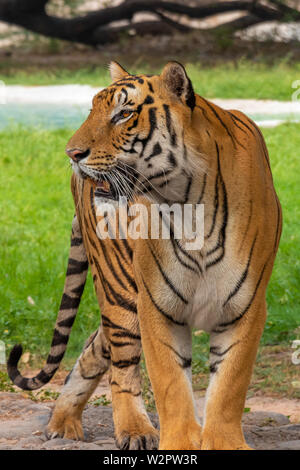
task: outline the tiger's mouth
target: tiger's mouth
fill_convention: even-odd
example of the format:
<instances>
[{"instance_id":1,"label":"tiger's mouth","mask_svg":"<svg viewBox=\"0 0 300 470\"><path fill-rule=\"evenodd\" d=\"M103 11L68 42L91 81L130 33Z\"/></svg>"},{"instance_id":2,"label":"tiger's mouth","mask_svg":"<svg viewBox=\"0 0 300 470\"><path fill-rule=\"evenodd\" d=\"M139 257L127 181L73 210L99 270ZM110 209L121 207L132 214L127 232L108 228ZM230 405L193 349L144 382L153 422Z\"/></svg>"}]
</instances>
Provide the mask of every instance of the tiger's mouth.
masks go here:
<instances>
[{"instance_id":1,"label":"tiger's mouth","mask_svg":"<svg viewBox=\"0 0 300 470\"><path fill-rule=\"evenodd\" d=\"M106 171L96 170L95 168L91 168L86 165L71 163L73 168L82 179L89 179L96 183L95 192L95 197L117 200L121 197L125 197L129 200L133 199L136 188L137 176L134 168L129 166L116 166Z\"/></svg>"},{"instance_id":2,"label":"tiger's mouth","mask_svg":"<svg viewBox=\"0 0 300 470\"><path fill-rule=\"evenodd\" d=\"M97 181L96 187L94 193L95 197L99 197L106 198L114 200L118 200L120 195L117 190L116 186L114 184L103 177L102 178L100 177Z\"/></svg>"}]
</instances>

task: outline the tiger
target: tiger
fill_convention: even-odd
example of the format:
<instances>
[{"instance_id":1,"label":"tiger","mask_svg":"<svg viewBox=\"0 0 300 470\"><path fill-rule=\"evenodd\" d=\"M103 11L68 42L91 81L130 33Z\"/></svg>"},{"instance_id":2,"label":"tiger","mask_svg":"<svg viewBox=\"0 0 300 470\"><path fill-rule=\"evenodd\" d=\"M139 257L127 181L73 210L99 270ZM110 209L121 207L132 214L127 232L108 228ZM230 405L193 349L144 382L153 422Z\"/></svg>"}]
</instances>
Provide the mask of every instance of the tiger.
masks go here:
<instances>
[{"instance_id":1,"label":"tiger","mask_svg":"<svg viewBox=\"0 0 300 470\"><path fill-rule=\"evenodd\" d=\"M89 338L66 381L47 426L47 438L84 439L82 412L103 375L109 370L116 445L121 449L204 450L248 450L241 424L246 396L267 314L266 293L282 231L282 210L274 187L268 152L262 133L254 122L240 111L224 109L195 93L192 83L183 65L174 61L167 63L159 75L131 74L115 61L110 64L111 84L95 95L88 117L67 143L66 149L72 168L71 186L75 207L66 280L50 351L45 366L34 378L25 377L17 370L23 347L15 345L8 359L8 373L15 385L26 390L35 390L50 381L62 360L90 268L101 313L100 326ZM126 211L137 201L146 206L146 219L151 223L151 206L161 204L197 207L204 205L203 244L196 249L187 248L186 239L176 237L174 218L170 217L170 237L127 237L120 233L117 237L100 238L97 228L104 216L97 212L105 204L113 207L122 196L126 198ZM192 334L194 328L208 332L210 339L209 359L210 371L203 421L196 415L192 384ZM149 419L142 397L140 365L142 351L153 390L160 425L158 430ZM160 214L161 224L165 223L164 216Z\"/></svg>"}]
</instances>

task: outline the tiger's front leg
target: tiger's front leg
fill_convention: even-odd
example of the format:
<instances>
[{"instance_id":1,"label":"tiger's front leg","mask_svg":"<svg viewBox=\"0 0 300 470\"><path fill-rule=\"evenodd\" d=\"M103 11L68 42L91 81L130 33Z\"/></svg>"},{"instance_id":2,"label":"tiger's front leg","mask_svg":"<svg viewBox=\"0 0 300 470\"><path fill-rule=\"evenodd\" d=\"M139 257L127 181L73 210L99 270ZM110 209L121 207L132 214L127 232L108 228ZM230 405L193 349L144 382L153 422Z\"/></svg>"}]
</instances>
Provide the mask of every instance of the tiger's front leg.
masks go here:
<instances>
[{"instance_id":1,"label":"tiger's front leg","mask_svg":"<svg viewBox=\"0 0 300 470\"><path fill-rule=\"evenodd\" d=\"M160 439L159 450L200 450L201 434L201 427L196 416L191 381L191 332L188 326L172 318L171 312L164 311L159 304L159 297L148 289L140 289L138 304L138 313L147 368L153 388L160 421Z\"/></svg>"},{"instance_id":2,"label":"tiger's front leg","mask_svg":"<svg viewBox=\"0 0 300 470\"><path fill-rule=\"evenodd\" d=\"M205 415L201 446L201 450L251 450L245 441L241 424L247 391L250 381L260 339L266 319L266 311L265 292L258 294L244 317L236 321L221 324L211 336L211 363L210 368L211 372L210 381L206 396Z\"/></svg>"},{"instance_id":3,"label":"tiger's front leg","mask_svg":"<svg viewBox=\"0 0 300 470\"><path fill-rule=\"evenodd\" d=\"M141 346L141 341L138 320L136 312L130 312L121 306L117 307L111 307L102 313L102 317L105 334L109 341L111 358L111 382L113 413L115 431L116 443L119 448L124 450L155 449L158 447L159 433L153 426L149 418L145 409L142 396L140 370Z\"/></svg>"}]
</instances>

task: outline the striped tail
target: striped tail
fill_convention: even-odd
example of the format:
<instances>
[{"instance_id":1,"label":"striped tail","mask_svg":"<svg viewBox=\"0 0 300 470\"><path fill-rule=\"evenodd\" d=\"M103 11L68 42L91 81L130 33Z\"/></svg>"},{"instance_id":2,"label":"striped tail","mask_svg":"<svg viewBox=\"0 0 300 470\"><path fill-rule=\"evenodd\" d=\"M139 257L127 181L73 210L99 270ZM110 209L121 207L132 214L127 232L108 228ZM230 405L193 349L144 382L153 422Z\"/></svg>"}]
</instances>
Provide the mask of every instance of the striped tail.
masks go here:
<instances>
[{"instance_id":1,"label":"striped tail","mask_svg":"<svg viewBox=\"0 0 300 470\"><path fill-rule=\"evenodd\" d=\"M88 269L88 262L78 221L76 215L73 220L72 227L71 245L64 290L56 322L50 351L45 365L41 371L34 377L30 378L23 377L19 371L17 366L22 353L22 345L15 345L10 353L7 365L8 374L13 383L24 390L34 390L39 388L49 382L59 367L60 363L64 356L71 331L77 312L85 285Z\"/></svg>"}]
</instances>

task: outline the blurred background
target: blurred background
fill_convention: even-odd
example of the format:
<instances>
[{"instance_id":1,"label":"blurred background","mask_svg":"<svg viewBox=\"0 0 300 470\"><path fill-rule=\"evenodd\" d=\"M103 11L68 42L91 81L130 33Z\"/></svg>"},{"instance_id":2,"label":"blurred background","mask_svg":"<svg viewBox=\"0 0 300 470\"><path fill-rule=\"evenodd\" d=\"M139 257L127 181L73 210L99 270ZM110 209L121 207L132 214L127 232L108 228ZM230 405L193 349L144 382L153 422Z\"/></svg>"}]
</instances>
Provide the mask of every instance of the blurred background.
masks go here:
<instances>
[{"instance_id":1,"label":"blurred background","mask_svg":"<svg viewBox=\"0 0 300 470\"><path fill-rule=\"evenodd\" d=\"M147 0L0 0L0 285L0 337L8 351L14 343L21 342L26 350L23 360L23 367L39 368L48 350L63 288L69 245L70 228L74 210L69 185L71 171L64 150L67 140L86 117L94 94L110 83L107 66L110 60L116 60L132 73L158 73L168 60L177 60L185 65L196 92L227 108L241 109L260 125L268 146L276 189L283 207L284 225L279 251L268 291L268 317L249 393L250 397L263 395L294 400L300 397L299 367L292 363L292 341L300 338L300 287L299 232L300 204L299 188L300 118L300 0L294 0L185 0L163 1ZM64 362L64 370L68 370L81 350L85 340L99 323L99 311L92 284L89 278ZM194 332L193 381L195 391L201 395L206 387L209 373L208 354L208 335L200 331ZM145 374L144 396L149 407L154 406L150 385ZM0 390L11 389L4 368L0 373Z\"/></svg>"}]
</instances>

